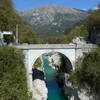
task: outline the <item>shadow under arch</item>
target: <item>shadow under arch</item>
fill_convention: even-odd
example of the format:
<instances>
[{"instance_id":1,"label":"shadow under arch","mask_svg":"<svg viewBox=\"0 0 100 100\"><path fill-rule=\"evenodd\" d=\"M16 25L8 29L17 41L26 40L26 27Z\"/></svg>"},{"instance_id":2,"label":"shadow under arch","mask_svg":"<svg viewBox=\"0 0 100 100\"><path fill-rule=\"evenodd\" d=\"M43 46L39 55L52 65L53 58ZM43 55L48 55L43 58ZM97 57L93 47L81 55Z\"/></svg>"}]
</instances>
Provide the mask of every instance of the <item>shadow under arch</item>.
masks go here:
<instances>
[{"instance_id":1,"label":"shadow under arch","mask_svg":"<svg viewBox=\"0 0 100 100\"><path fill-rule=\"evenodd\" d=\"M71 63L71 62L67 56L66 58L66 55L62 53L58 52L60 54L61 58L61 63L62 61L61 66L59 71L61 71L65 73L69 73L72 72L73 68L72 64Z\"/></svg>"}]
</instances>

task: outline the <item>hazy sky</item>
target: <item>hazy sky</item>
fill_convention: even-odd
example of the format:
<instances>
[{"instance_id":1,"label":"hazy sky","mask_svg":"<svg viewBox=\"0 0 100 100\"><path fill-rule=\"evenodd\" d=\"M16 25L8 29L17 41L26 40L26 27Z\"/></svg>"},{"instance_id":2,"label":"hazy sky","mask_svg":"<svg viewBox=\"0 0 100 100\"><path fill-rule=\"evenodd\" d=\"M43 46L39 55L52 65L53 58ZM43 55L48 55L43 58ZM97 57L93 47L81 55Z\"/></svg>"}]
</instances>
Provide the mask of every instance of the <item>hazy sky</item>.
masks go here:
<instances>
[{"instance_id":1,"label":"hazy sky","mask_svg":"<svg viewBox=\"0 0 100 100\"><path fill-rule=\"evenodd\" d=\"M97 5L100 1L100 0L13 0L14 4L14 7L18 10L23 10L35 7L45 6L51 4L57 5L60 6L69 7L81 9L85 9L86 10L92 8L92 9L96 8Z\"/></svg>"}]
</instances>

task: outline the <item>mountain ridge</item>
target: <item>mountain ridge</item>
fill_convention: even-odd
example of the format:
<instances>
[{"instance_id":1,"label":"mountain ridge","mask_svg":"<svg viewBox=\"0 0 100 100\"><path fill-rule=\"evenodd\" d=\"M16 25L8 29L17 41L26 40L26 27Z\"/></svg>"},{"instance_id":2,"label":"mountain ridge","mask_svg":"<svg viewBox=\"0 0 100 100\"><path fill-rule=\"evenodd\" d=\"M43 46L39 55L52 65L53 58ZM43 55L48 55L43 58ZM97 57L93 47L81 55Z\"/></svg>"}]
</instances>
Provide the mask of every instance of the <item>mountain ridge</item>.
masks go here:
<instances>
[{"instance_id":1,"label":"mountain ridge","mask_svg":"<svg viewBox=\"0 0 100 100\"><path fill-rule=\"evenodd\" d=\"M33 8L26 10L22 11L18 11L19 16L21 16L23 18L32 25L33 29L35 29L36 30L38 34L37 33L37 37L44 37L51 36L55 36L59 35L64 34L65 29L67 29L73 26L73 25L81 20L86 18L87 16L87 12L73 8L68 8L62 7L55 5L47 5L49 6L45 6Z\"/></svg>"}]
</instances>

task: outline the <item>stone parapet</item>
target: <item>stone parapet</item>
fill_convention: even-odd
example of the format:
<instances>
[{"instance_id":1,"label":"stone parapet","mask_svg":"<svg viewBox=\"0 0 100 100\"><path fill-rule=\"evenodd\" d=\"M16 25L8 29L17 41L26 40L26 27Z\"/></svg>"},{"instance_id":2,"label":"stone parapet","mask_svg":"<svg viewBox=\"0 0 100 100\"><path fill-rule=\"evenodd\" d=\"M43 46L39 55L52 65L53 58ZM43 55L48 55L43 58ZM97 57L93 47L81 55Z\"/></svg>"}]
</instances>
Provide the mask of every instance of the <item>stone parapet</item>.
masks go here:
<instances>
[{"instance_id":1,"label":"stone parapet","mask_svg":"<svg viewBox=\"0 0 100 100\"><path fill-rule=\"evenodd\" d=\"M91 48L89 49L96 48L97 48L97 46L92 44L24 44L22 45L18 45L15 47L22 49L76 49L74 48L79 49L85 49L83 48L88 49Z\"/></svg>"}]
</instances>

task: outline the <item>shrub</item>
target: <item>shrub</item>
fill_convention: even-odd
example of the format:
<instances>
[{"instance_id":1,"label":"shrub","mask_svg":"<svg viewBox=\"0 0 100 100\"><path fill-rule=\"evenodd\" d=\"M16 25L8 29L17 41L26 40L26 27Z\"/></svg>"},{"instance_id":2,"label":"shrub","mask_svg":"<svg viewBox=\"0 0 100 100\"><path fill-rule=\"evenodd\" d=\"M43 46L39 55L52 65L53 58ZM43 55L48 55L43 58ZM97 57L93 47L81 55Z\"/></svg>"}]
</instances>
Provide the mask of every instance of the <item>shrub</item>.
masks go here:
<instances>
[{"instance_id":1,"label":"shrub","mask_svg":"<svg viewBox=\"0 0 100 100\"><path fill-rule=\"evenodd\" d=\"M92 52L85 54L83 60L81 58L81 62L83 63L79 64L81 63L78 63L80 66L72 73L71 78L72 81L77 84L82 88L86 89L89 93L100 93L100 48L99 48L94 52ZM80 62L80 60L77 61Z\"/></svg>"},{"instance_id":2,"label":"shrub","mask_svg":"<svg viewBox=\"0 0 100 100\"><path fill-rule=\"evenodd\" d=\"M20 17L17 15L17 11L13 8L13 1L11 0L0 0L0 31L8 31L13 32L13 35L16 36L15 32L16 34L16 27L18 24L18 30L19 36L18 34L19 42L20 43L30 43L28 44L32 43L36 43L35 31L32 29L31 25L30 25Z\"/></svg>"},{"instance_id":3,"label":"shrub","mask_svg":"<svg viewBox=\"0 0 100 100\"><path fill-rule=\"evenodd\" d=\"M40 57L38 58L37 59L34 64L34 68L42 67L42 63Z\"/></svg>"},{"instance_id":4,"label":"shrub","mask_svg":"<svg viewBox=\"0 0 100 100\"><path fill-rule=\"evenodd\" d=\"M20 50L13 48L7 47L3 47L1 48L0 49L0 100L29 100L27 92L27 81L26 72L23 61L24 57L22 52Z\"/></svg>"}]
</instances>

